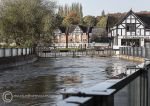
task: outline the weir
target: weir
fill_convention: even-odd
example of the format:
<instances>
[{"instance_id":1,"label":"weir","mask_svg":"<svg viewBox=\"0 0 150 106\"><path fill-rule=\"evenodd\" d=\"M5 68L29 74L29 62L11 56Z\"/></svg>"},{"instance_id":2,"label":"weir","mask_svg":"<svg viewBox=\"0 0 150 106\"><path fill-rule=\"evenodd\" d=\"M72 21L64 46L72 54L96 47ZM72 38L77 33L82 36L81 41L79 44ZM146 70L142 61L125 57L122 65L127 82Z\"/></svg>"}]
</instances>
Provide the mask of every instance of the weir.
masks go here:
<instances>
[{"instance_id":1,"label":"weir","mask_svg":"<svg viewBox=\"0 0 150 106\"><path fill-rule=\"evenodd\" d=\"M59 46L55 47L43 47L41 46L36 48L36 52L39 57L43 57L47 58L51 57L53 58L60 57L58 58L63 57L73 57L88 56L86 55L90 56L94 56L107 57L114 55L116 51L109 47L105 47L104 49L104 47L94 48L85 48L87 49L83 48L75 47L70 48L60 47Z\"/></svg>"}]
</instances>

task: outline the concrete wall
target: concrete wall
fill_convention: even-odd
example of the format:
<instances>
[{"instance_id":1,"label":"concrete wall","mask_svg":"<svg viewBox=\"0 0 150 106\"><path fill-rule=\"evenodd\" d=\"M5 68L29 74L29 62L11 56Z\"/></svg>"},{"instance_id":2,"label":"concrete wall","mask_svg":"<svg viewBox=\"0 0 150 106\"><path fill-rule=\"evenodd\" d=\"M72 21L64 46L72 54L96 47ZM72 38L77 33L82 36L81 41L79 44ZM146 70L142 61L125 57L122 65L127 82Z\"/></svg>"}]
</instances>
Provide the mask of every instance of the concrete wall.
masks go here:
<instances>
[{"instance_id":1,"label":"concrete wall","mask_svg":"<svg viewBox=\"0 0 150 106\"><path fill-rule=\"evenodd\" d=\"M21 56L8 57L0 58L0 69L3 69L11 67L23 65L29 63L31 63L37 60L38 59L36 55L32 54L31 55Z\"/></svg>"},{"instance_id":2,"label":"concrete wall","mask_svg":"<svg viewBox=\"0 0 150 106\"><path fill-rule=\"evenodd\" d=\"M33 54L33 48L0 48L0 58L7 57L20 56L24 55L28 55Z\"/></svg>"}]
</instances>

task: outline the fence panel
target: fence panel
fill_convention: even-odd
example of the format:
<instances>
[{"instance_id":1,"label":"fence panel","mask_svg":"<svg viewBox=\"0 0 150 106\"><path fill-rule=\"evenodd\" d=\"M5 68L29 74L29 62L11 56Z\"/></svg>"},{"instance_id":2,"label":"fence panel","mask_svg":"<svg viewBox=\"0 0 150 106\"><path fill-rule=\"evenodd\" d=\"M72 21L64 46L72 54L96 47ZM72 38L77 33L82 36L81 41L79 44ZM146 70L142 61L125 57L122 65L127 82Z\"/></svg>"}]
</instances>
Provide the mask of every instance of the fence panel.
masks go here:
<instances>
[{"instance_id":1,"label":"fence panel","mask_svg":"<svg viewBox=\"0 0 150 106\"><path fill-rule=\"evenodd\" d=\"M11 49L10 48L6 48L5 51L5 57L10 57L11 55Z\"/></svg>"},{"instance_id":2,"label":"fence panel","mask_svg":"<svg viewBox=\"0 0 150 106\"><path fill-rule=\"evenodd\" d=\"M0 57L6 57L15 56L28 55L33 53L33 49L31 48L0 48Z\"/></svg>"},{"instance_id":3,"label":"fence panel","mask_svg":"<svg viewBox=\"0 0 150 106\"><path fill-rule=\"evenodd\" d=\"M114 95L114 106L142 106L140 105L141 103L141 91L140 87L141 89L140 82L140 77L137 78L133 81L131 82L119 91Z\"/></svg>"},{"instance_id":4,"label":"fence panel","mask_svg":"<svg viewBox=\"0 0 150 106\"><path fill-rule=\"evenodd\" d=\"M23 55L26 55L26 48L23 48Z\"/></svg>"},{"instance_id":5,"label":"fence panel","mask_svg":"<svg viewBox=\"0 0 150 106\"><path fill-rule=\"evenodd\" d=\"M20 47L18 50L18 55L19 57L22 53L22 49Z\"/></svg>"},{"instance_id":6,"label":"fence panel","mask_svg":"<svg viewBox=\"0 0 150 106\"><path fill-rule=\"evenodd\" d=\"M119 52L120 55L122 55L122 47L120 47Z\"/></svg>"},{"instance_id":7,"label":"fence panel","mask_svg":"<svg viewBox=\"0 0 150 106\"><path fill-rule=\"evenodd\" d=\"M15 48L13 49L12 50L12 56L17 56L17 49Z\"/></svg>"},{"instance_id":8,"label":"fence panel","mask_svg":"<svg viewBox=\"0 0 150 106\"><path fill-rule=\"evenodd\" d=\"M144 47L140 48L143 50L141 50L142 54L142 57L145 58L145 48Z\"/></svg>"},{"instance_id":9,"label":"fence panel","mask_svg":"<svg viewBox=\"0 0 150 106\"><path fill-rule=\"evenodd\" d=\"M30 53L29 49L30 50L31 49L27 48L27 55L31 54Z\"/></svg>"},{"instance_id":10,"label":"fence panel","mask_svg":"<svg viewBox=\"0 0 150 106\"><path fill-rule=\"evenodd\" d=\"M134 47L134 56L138 56L138 51L137 47Z\"/></svg>"},{"instance_id":11,"label":"fence panel","mask_svg":"<svg viewBox=\"0 0 150 106\"><path fill-rule=\"evenodd\" d=\"M134 50L132 46L131 49L131 56L135 55L133 54L134 52Z\"/></svg>"},{"instance_id":12,"label":"fence panel","mask_svg":"<svg viewBox=\"0 0 150 106\"><path fill-rule=\"evenodd\" d=\"M5 53L4 48L1 48L0 51L0 57L4 57L5 56L4 51Z\"/></svg>"},{"instance_id":13,"label":"fence panel","mask_svg":"<svg viewBox=\"0 0 150 106\"><path fill-rule=\"evenodd\" d=\"M128 55L131 56L131 47L128 47Z\"/></svg>"}]
</instances>

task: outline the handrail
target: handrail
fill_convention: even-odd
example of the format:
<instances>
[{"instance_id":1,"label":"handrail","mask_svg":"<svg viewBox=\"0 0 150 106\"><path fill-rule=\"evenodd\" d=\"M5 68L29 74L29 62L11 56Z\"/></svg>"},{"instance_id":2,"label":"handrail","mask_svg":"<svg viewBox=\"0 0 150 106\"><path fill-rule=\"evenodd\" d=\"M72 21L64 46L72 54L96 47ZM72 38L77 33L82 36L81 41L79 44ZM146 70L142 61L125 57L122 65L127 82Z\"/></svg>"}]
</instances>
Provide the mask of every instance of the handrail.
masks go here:
<instances>
[{"instance_id":1,"label":"handrail","mask_svg":"<svg viewBox=\"0 0 150 106\"><path fill-rule=\"evenodd\" d=\"M108 80L93 87L80 89L76 89L72 90L70 89L66 91L61 92L62 95L63 93L64 99L67 98L71 96L84 97L92 97L97 103L91 106L99 106L101 103L101 106L115 106L114 103L114 95L117 93L126 86L135 80L137 79L135 78L141 77L140 80L141 85L142 83L141 87L142 87L140 92L141 96L146 95L147 95L146 92L148 92L148 83L146 83L148 79L147 80L147 75L149 67L147 66L147 67L139 69L139 70L128 76L122 79L118 80ZM144 98L146 99L144 100L141 99L141 106L148 106L147 101L148 98ZM98 98L102 98L99 101L98 100L97 102ZM144 91L141 90L144 89ZM146 68L148 67L148 69Z\"/></svg>"}]
</instances>

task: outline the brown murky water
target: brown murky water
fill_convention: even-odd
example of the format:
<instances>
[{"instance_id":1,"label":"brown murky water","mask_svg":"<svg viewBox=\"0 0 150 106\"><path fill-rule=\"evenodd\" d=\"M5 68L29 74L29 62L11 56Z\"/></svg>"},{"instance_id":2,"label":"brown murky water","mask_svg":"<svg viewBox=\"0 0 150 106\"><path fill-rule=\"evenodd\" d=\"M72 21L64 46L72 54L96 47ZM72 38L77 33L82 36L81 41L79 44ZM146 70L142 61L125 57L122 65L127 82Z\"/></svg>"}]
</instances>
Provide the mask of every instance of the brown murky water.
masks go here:
<instances>
[{"instance_id":1,"label":"brown murky water","mask_svg":"<svg viewBox=\"0 0 150 106\"><path fill-rule=\"evenodd\" d=\"M4 91L9 91L12 93L13 97L12 101L9 103L4 102L1 98L0 101L0 106L52 106L59 101L62 100L62 96L60 94L60 90L62 89L66 89L74 87L76 88L81 87L86 87L91 86L106 80L108 79L109 73L105 71L110 68L112 68L116 70L115 74L125 70L125 66L127 65L138 64L138 63L129 62L124 60L120 60L117 58L113 58L93 57L71 58L67 57L69 58L46 59L40 59L32 64L28 64L23 66L16 67L3 70L0 70L0 95L2 95ZM12 96L8 95L7 99L12 98L10 97Z\"/></svg>"}]
</instances>

